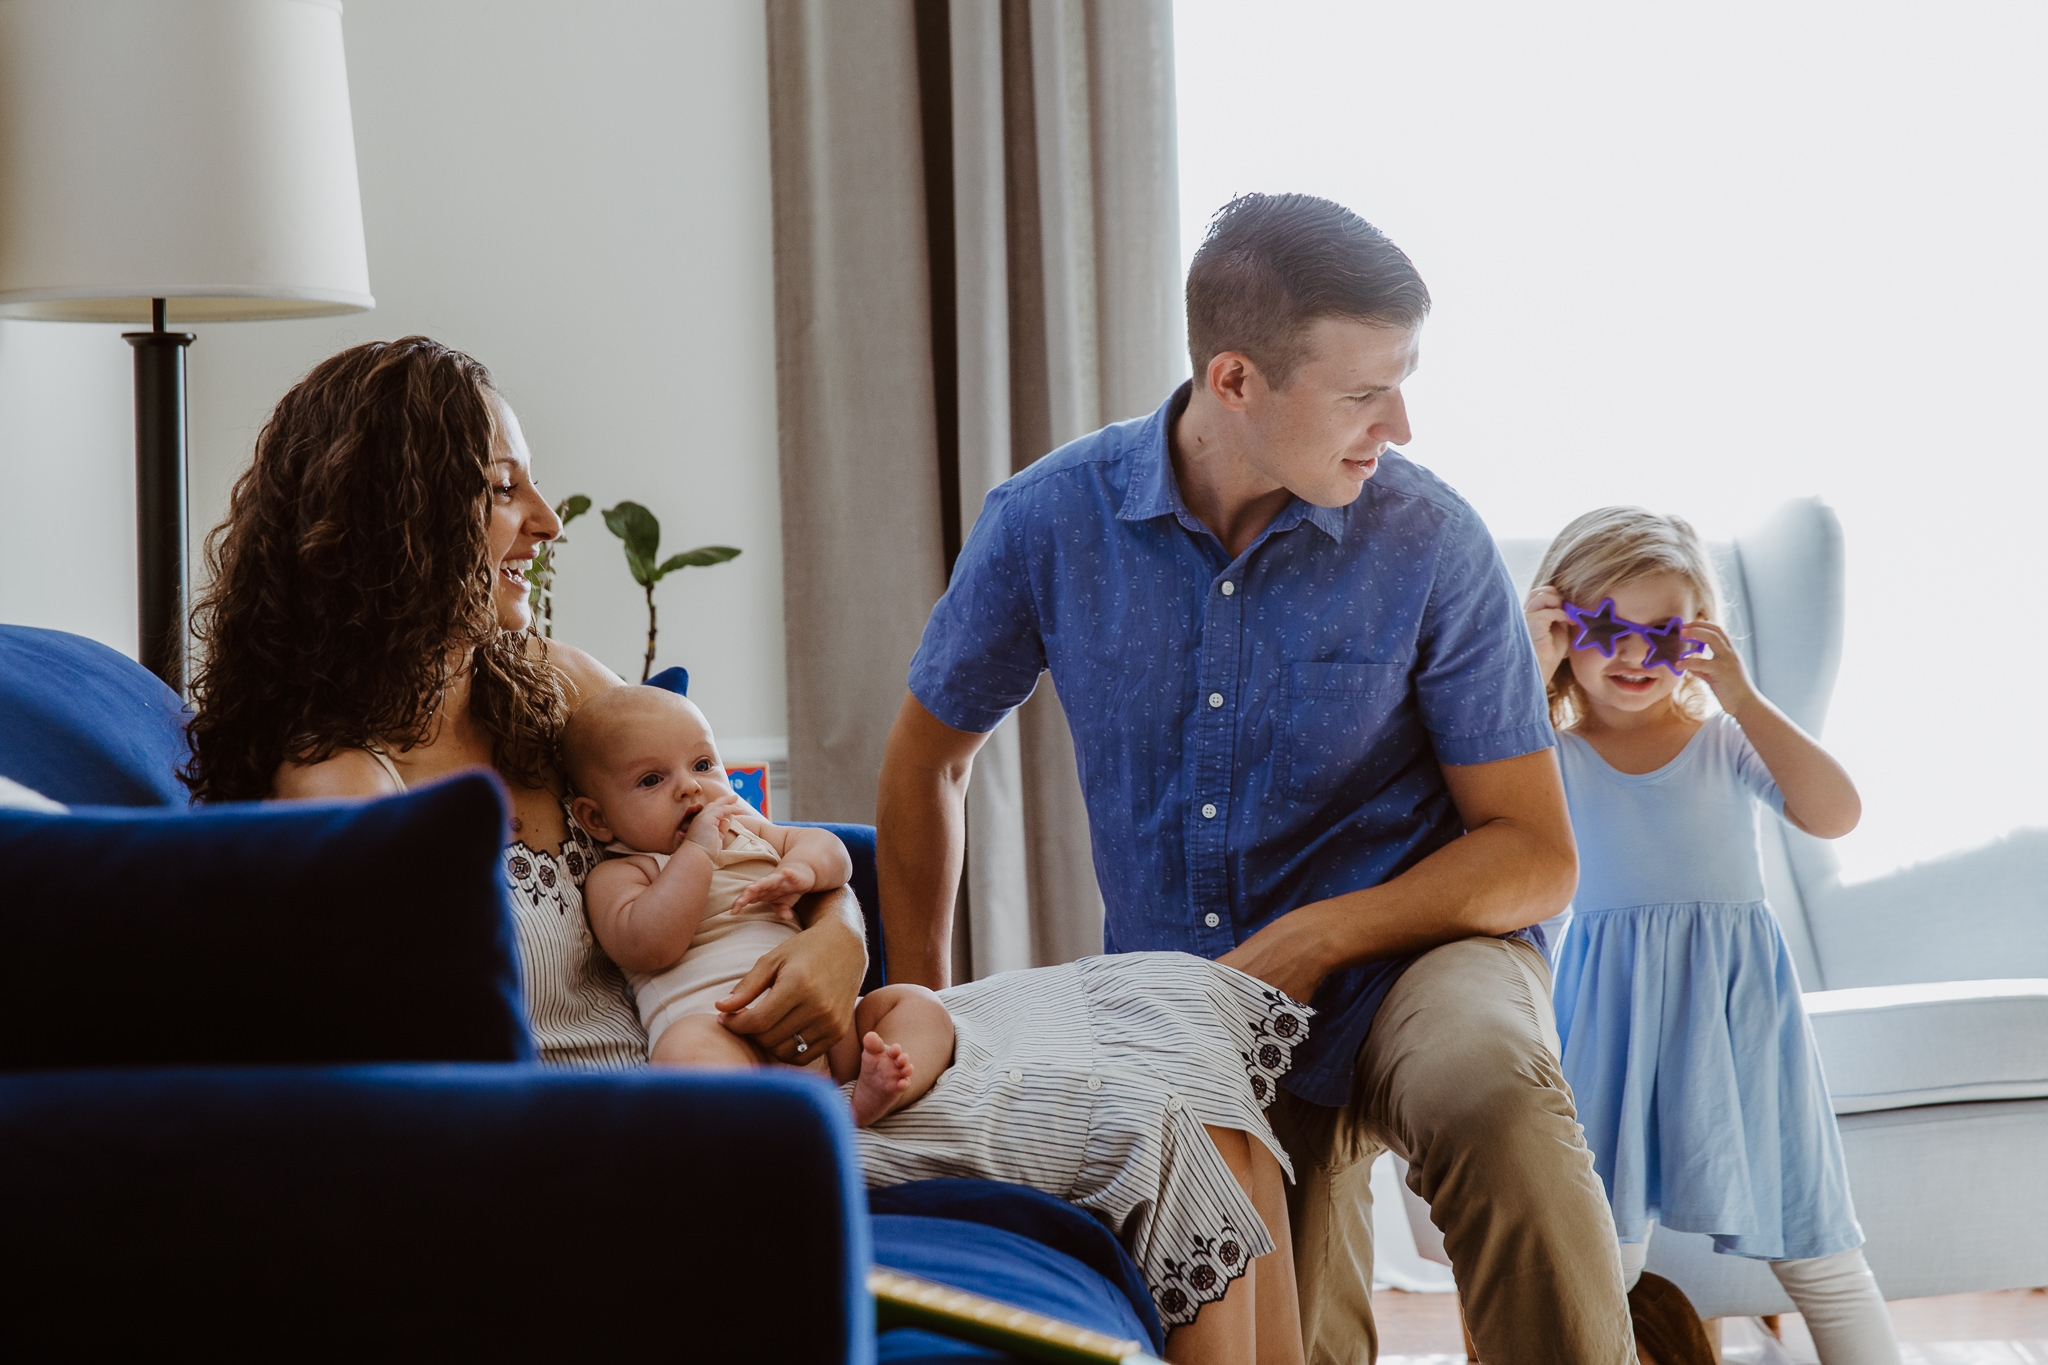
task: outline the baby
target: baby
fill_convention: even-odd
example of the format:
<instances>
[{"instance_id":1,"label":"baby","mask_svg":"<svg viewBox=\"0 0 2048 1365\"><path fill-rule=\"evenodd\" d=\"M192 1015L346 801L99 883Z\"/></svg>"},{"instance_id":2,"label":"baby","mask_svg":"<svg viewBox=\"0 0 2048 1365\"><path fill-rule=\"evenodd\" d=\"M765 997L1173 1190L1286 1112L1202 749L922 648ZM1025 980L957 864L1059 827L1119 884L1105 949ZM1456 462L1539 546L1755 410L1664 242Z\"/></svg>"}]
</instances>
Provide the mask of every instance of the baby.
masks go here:
<instances>
[{"instance_id":1,"label":"baby","mask_svg":"<svg viewBox=\"0 0 2048 1365\"><path fill-rule=\"evenodd\" d=\"M616 855L591 870L583 899L594 933L633 986L653 1063L700 1067L759 1066L775 1060L750 1040L726 1027L717 1006L764 954L795 934L794 905L806 893L844 885L852 869L847 849L828 830L777 825L759 816L728 784L707 719L689 700L654 686L624 686L601 692L576 710L561 739L563 767L577 793L571 808L582 825ZM951 1061L955 1029L945 1007L925 988L898 984L877 989L857 1002L854 1032L833 1046L824 1061L836 1081L853 1081L852 1106L857 1126L866 1127L924 1094Z\"/></svg>"},{"instance_id":2,"label":"baby","mask_svg":"<svg viewBox=\"0 0 2048 1365\"><path fill-rule=\"evenodd\" d=\"M1167 1361L1301 1359L1284 1190L1285 1156L1264 1114L1314 1011L1236 969L1182 952L1127 953L986 977L936 995L915 985L886 985L857 1001L854 1034L828 1051L829 1071L851 1094L860 1164L870 1187L958 1175L1027 1184L1092 1211L1116 1232L1143 1271L1168 1336ZM721 1023L719 1006L759 959L796 933L791 908L803 893L842 885L850 874L848 850L826 831L770 824L731 792L706 718L688 701L655 687L623 686L600 693L577 709L563 736L563 767L575 787L574 816L616 855L591 870L583 895L596 936L633 983L654 1063L723 1067L764 1065L768 1055ZM1276 1354L1253 1348L1268 1331Z\"/></svg>"}]
</instances>

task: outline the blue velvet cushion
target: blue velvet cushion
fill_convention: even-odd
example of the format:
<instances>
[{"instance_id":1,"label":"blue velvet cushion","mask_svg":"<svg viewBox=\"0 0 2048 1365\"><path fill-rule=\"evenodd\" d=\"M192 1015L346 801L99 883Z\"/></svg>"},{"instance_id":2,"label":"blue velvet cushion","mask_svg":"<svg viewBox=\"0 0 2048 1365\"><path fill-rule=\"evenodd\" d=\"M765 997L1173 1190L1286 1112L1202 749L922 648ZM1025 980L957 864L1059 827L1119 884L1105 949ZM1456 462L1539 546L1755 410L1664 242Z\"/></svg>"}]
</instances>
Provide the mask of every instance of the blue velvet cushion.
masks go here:
<instances>
[{"instance_id":1,"label":"blue velvet cushion","mask_svg":"<svg viewBox=\"0 0 2048 1365\"><path fill-rule=\"evenodd\" d=\"M952 1178L925 1180L869 1190L868 1203L875 1220L878 1264L980 1293L1114 1335L1148 1341L1155 1355L1163 1351L1164 1334L1141 1271L1105 1224L1073 1204L1027 1186L984 1179ZM983 1234L997 1232L1024 1239L1058 1255L1058 1262L1037 1261L1002 1274L1003 1293L992 1287L998 1280L976 1279L979 1263L1006 1242ZM884 1359L892 1358L885 1339Z\"/></svg>"},{"instance_id":2,"label":"blue velvet cushion","mask_svg":"<svg viewBox=\"0 0 2048 1365\"><path fill-rule=\"evenodd\" d=\"M786 1069L715 1075L666 1071L597 1075L522 1065L113 1072L0 1076L0 1341L14 1360L132 1357L293 1360L861 1362L873 1360L872 1302L864 1288L871 1253L845 1103L833 1087Z\"/></svg>"},{"instance_id":3,"label":"blue velvet cushion","mask_svg":"<svg viewBox=\"0 0 2048 1365\"><path fill-rule=\"evenodd\" d=\"M175 693L137 663L97 642L64 632L0 624L0 773L67 805L188 806L190 795L174 773L188 758L184 729L187 714Z\"/></svg>"},{"instance_id":4,"label":"blue velvet cushion","mask_svg":"<svg viewBox=\"0 0 2048 1365\"><path fill-rule=\"evenodd\" d=\"M1144 1342L1147 1337L1129 1302L1106 1279L1070 1256L1008 1229L945 1218L879 1214L872 1220L876 1262L907 1274L964 1289L1120 1338ZM945 1338L922 1329L898 1327L880 1333L877 1358L889 1365L954 1365L1022 1359L1012 1354Z\"/></svg>"},{"instance_id":5,"label":"blue velvet cushion","mask_svg":"<svg viewBox=\"0 0 2048 1365\"><path fill-rule=\"evenodd\" d=\"M9 869L0 926L0 1070L96 1066L526 1060L532 1056L500 863L507 811L497 780L479 772L376 802L228 805L176 811L88 810L65 815L0 810L0 865Z\"/></svg>"}]
</instances>

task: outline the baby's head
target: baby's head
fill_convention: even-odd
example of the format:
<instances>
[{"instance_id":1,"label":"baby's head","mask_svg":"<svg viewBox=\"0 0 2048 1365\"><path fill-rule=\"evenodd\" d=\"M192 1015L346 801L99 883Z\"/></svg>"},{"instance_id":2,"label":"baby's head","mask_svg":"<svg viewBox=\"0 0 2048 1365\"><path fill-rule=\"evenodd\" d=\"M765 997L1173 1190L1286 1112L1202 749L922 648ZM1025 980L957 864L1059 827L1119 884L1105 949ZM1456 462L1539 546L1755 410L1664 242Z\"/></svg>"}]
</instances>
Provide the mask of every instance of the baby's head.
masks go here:
<instances>
[{"instance_id":1,"label":"baby's head","mask_svg":"<svg viewBox=\"0 0 2048 1365\"><path fill-rule=\"evenodd\" d=\"M598 839L646 852L669 853L680 847L692 821L704 806L730 789L708 722L694 703L662 688L642 685L606 689L582 704L572 715L561 736L561 764L576 794L571 807L578 821Z\"/></svg>"},{"instance_id":2,"label":"baby's head","mask_svg":"<svg viewBox=\"0 0 2048 1365\"><path fill-rule=\"evenodd\" d=\"M1535 584L1553 586L1567 602L1591 610L1611 596L1617 618L1658 626L1675 615L1686 621L1719 619L1720 606L1716 577L1704 545L1688 521L1635 507L1613 506L1583 514L1563 529L1549 547L1535 576ZM1669 702L1695 718L1706 713L1709 693L1698 676L1674 676L1668 668L1648 666L1649 641L1631 632L1615 641L1611 659L1592 648L1570 648L1546 684L1553 723L1563 730L1584 717L1590 692L1605 703L1636 711Z\"/></svg>"}]
</instances>

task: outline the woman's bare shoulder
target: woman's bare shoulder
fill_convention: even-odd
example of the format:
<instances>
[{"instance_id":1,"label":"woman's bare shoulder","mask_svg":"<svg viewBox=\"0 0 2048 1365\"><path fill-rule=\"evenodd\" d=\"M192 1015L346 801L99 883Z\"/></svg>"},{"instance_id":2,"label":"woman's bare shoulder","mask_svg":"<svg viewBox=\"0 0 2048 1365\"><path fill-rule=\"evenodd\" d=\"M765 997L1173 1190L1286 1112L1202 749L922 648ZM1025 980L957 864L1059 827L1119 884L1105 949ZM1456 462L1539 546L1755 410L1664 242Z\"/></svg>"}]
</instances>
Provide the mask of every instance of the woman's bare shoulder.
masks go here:
<instances>
[{"instance_id":1,"label":"woman's bare shoulder","mask_svg":"<svg viewBox=\"0 0 2048 1365\"><path fill-rule=\"evenodd\" d=\"M321 761L307 764L287 762L280 766L274 780L273 800L307 800L386 796L402 790L390 773L367 752L360 749L344 749Z\"/></svg>"},{"instance_id":2,"label":"woman's bare shoulder","mask_svg":"<svg viewBox=\"0 0 2048 1365\"><path fill-rule=\"evenodd\" d=\"M546 659L564 676L569 695L568 699L571 710L598 691L624 685L622 679L586 652L558 640L529 637L528 651Z\"/></svg>"}]
</instances>

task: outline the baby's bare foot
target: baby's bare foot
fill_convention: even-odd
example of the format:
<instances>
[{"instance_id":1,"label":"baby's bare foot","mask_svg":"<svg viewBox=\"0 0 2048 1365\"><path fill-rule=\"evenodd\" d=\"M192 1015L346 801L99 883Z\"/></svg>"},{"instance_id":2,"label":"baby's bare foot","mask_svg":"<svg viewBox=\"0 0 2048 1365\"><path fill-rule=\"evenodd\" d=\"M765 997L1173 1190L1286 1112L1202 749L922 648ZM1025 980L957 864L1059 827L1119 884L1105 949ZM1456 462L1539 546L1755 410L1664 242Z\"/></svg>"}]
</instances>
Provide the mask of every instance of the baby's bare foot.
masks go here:
<instances>
[{"instance_id":1,"label":"baby's bare foot","mask_svg":"<svg viewBox=\"0 0 2048 1365\"><path fill-rule=\"evenodd\" d=\"M900 1103L914 1072L914 1065L898 1044L885 1044L878 1034L871 1031L862 1040L861 1068L851 1097L854 1119L858 1127L868 1127L892 1111Z\"/></svg>"}]
</instances>

